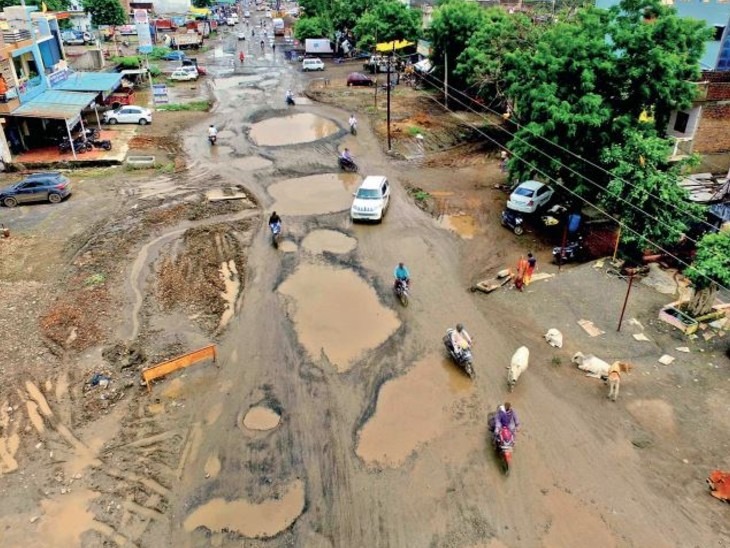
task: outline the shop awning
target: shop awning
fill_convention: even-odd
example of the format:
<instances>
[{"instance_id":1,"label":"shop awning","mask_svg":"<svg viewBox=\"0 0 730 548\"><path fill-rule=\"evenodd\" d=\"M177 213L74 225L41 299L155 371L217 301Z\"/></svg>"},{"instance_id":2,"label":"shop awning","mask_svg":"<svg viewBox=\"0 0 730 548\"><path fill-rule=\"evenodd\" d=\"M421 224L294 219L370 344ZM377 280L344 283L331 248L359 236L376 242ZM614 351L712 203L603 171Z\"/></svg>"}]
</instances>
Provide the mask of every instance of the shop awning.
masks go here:
<instances>
[{"instance_id":1,"label":"shop awning","mask_svg":"<svg viewBox=\"0 0 730 548\"><path fill-rule=\"evenodd\" d=\"M394 41L383 43L378 43L376 46L376 51L381 52L390 52L394 50L398 50L410 46L414 45L415 43L404 40Z\"/></svg>"},{"instance_id":2,"label":"shop awning","mask_svg":"<svg viewBox=\"0 0 730 548\"><path fill-rule=\"evenodd\" d=\"M76 121L80 116L82 110L90 105L96 97L98 93L85 93L55 90L47 90L28 102L23 104L12 112L10 115L16 117L26 117L65 120L70 123Z\"/></svg>"},{"instance_id":3,"label":"shop awning","mask_svg":"<svg viewBox=\"0 0 730 548\"><path fill-rule=\"evenodd\" d=\"M104 99L115 90L119 86L123 76L121 73L79 72L73 72L64 80L53 86L54 90L81 92L91 92L102 93Z\"/></svg>"}]
</instances>

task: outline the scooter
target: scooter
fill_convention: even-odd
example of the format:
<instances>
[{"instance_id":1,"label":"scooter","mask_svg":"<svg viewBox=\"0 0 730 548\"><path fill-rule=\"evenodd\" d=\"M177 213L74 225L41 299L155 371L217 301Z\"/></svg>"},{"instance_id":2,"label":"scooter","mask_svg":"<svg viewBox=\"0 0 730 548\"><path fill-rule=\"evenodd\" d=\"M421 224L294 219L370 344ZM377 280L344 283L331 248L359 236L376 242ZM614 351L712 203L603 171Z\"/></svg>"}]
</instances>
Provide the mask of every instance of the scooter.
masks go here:
<instances>
[{"instance_id":1,"label":"scooter","mask_svg":"<svg viewBox=\"0 0 730 548\"><path fill-rule=\"evenodd\" d=\"M404 280L396 279L394 285L394 291L396 296L401 302L402 306L407 307L409 300L409 284Z\"/></svg>"},{"instance_id":2,"label":"scooter","mask_svg":"<svg viewBox=\"0 0 730 548\"><path fill-rule=\"evenodd\" d=\"M351 160L346 159L340 156L338 159L339 167L343 170L347 172L357 172L359 168L355 162Z\"/></svg>"},{"instance_id":3,"label":"scooter","mask_svg":"<svg viewBox=\"0 0 730 548\"><path fill-rule=\"evenodd\" d=\"M511 229L518 237L524 233L524 219L521 213L507 208L501 212L501 224L505 227Z\"/></svg>"},{"instance_id":4,"label":"scooter","mask_svg":"<svg viewBox=\"0 0 730 548\"><path fill-rule=\"evenodd\" d=\"M278 249L281 231L281 223L274 223L269 225L272 235L272 246L276 249Z\"/></svg>"},{"instance_id":5,"label":"scooter","mask_svg":"<svg viewBox=\"0 0 730 548\"><path fill-rule=\"evenodd\" d=\"M452 360L467 373L470 378L474 379L474 372L472 362L472 354L470 348L456 350L453 345L452 340L452 334L455 330L453 328L449 328L443 338L443 342Z\"/></svg>"},{"instance_id":6,"label":"scooter","mask_svg":"<svg viewBox=\"0 0 730 548\"><path fill-rule=\"evenodd\" d=\"M584 251L583 239L580 235L577 239L567 243L564 247L560 246L554 247L552 251L553 261L557 264L562 264L576 260L577 260L582 256Z\"/></svg>"},{"instance_id":7,"label":"scooter","mask_svg":"<svg viewBox=\"0 0 730 548\"><path fill-rule=\"evenodd\" d=\"M96 138L92 139L91 138L86 141L95 147L108 151L112 149L112 144L111 140L101 140Z\"/></svg>"}]
</instances>

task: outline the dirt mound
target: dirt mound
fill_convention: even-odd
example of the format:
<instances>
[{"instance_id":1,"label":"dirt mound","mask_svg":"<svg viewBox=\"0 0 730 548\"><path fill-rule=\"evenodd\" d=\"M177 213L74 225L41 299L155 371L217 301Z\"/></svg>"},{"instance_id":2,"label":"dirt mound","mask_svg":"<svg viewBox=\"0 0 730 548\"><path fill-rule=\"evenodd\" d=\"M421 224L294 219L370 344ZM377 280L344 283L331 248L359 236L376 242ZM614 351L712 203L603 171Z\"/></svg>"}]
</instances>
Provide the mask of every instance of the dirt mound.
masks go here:
<instances>
[{"instance_id":1,"label":"dirt mound","mask_svg":"<svg viewBox=\"0 0 730 548\"><path fill-rule=\"evenodd\" d=\"M146 354L140 345L134 343L130 344L122 343L117 343L102 350L102 356L112 365L122 369L139 366L147 360Z\"/></svg>"},{"instance_id":2,"label":"dirt mound","mask_svg":"<svg viewBox=\"0 0 730 548\"><path fill-rule=\"evenodd\" d=\"M103 286L73 291L64 295L56 301L40 319L40 325L43 333L46 337L59 346L66 349L82 350L102 341L105 335L102 318L108 316L108 306L111 300L108 290Z\"/></svg>"}]
</instances>

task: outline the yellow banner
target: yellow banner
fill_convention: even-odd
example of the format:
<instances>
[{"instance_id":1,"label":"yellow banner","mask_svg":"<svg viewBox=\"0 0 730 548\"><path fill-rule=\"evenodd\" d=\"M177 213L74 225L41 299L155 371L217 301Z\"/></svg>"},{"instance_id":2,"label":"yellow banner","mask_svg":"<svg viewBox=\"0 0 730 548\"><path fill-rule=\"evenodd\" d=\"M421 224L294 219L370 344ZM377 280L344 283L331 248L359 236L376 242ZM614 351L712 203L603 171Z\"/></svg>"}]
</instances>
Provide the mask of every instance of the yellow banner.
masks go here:
<instances>
[{"instance_id":1,"label":"yellow banner","mask_svg":"<svg viewBox=\"0 0 730 548\"><path fill-rule=\"evenodd\" d=\"M402 49L406 47L414 45L415 43L404 40L394 41L384 43L380 43L376 45L376 51L381 52L390 52L390 51Z\"/></svg>"}]
</instances>

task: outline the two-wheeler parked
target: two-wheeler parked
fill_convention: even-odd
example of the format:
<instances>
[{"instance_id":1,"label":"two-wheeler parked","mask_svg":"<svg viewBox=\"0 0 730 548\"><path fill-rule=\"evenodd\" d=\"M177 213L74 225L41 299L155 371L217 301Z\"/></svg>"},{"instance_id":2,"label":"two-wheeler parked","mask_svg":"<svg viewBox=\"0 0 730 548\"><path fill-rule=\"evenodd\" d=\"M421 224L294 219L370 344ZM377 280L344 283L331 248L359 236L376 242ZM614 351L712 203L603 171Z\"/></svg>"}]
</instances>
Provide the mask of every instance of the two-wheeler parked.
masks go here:
<instances>
[{"instance_id":1,"label":"two-wheeler parked","mask_svg":"<svg viewBox=\"0 0 730 548\"><path fill-rule=\"evenodd\" d=\"M88 138L87 143L90 143L93 147L100 148L104 150L108 151L112 149L112 144L111 140L89 139Z\"/></svg>"},{"instance_id":2,"label":"two-wheeler parked","mask_svg":"<svg viewBox=\"0 0 730 548\"><path fill-rule=\"evenodd\" d=\"M510 229L518 236L524 234L524 219L521 213L508 208L505 208L501 214L501 225Z\"/></svg>"},{"instance_id":3,"label":"two-wheeler parked","mask_svg":"<svg viewBox=\"0 0 730 548\"><path fill-rule=\"evenodd\" d=\"M73 151L77 153L84 153L88 150L90 150L94 147L81 138L70 141L66 137L59 142L58 146L58 150L61 154Z\"/></svg>"},{"instance_id":4,"label":"two-wheeler parked","mask_svg":"<svg viewBox=\"0 0 730 548\"><path fill-rule=\"evenodd\" d=\"M562 264L580 259L584 252L583 239L580 235L577 239L567 243L564 247L560 246L554 247L552 251L553 261L557 264Z\"/></svg>"},{"instance_id":5,"label":"two-wheeler parked","mask_svg":"<svg viewBox=\"0 0 730 548\"><path fill-rule=\"evenodd\" d=\"M279 249L278 248L281 232L281 223L273 223L269 225L271 231L272 237L272 245L275 249Z\"/></svg>"},{"instance_id":6,"label":"two-wheeler parked","mask_svg":"<svg viewBox=\"0 0 730 548\"><path fill-rule=\"evenodd\" d=\"M453 344L452 339L452 335L455 330L453 328L449 328L443 338L443 342L452 360L468 374L470 378L474 378L474 372L472 362L472 356L471 349L469 348L456 349Z\"/></svg>"},{"instance_id":7,"label":"two-wheeler parked","mask_svg":"<svg viewBox=\"0 0 730 548\"><path fill-rule=\"evenodd\" d=\"M409 284L404 280L396 279L394 283L394 291L396 296L401 302L402 306L407 307L409 300Z\"/></svg>"},{"instance_id":8,"label":"two-wheeler parked","mask_svg":"<svg viewBox=\"0 0 730 548\"><path fill-rule=\"evenodd\" d=\"M359 168L355 162L351 160L346 159L342 157L339 157L338 162L341 169L347 172L357 172Z\"/></svg>"}]
</instances>

